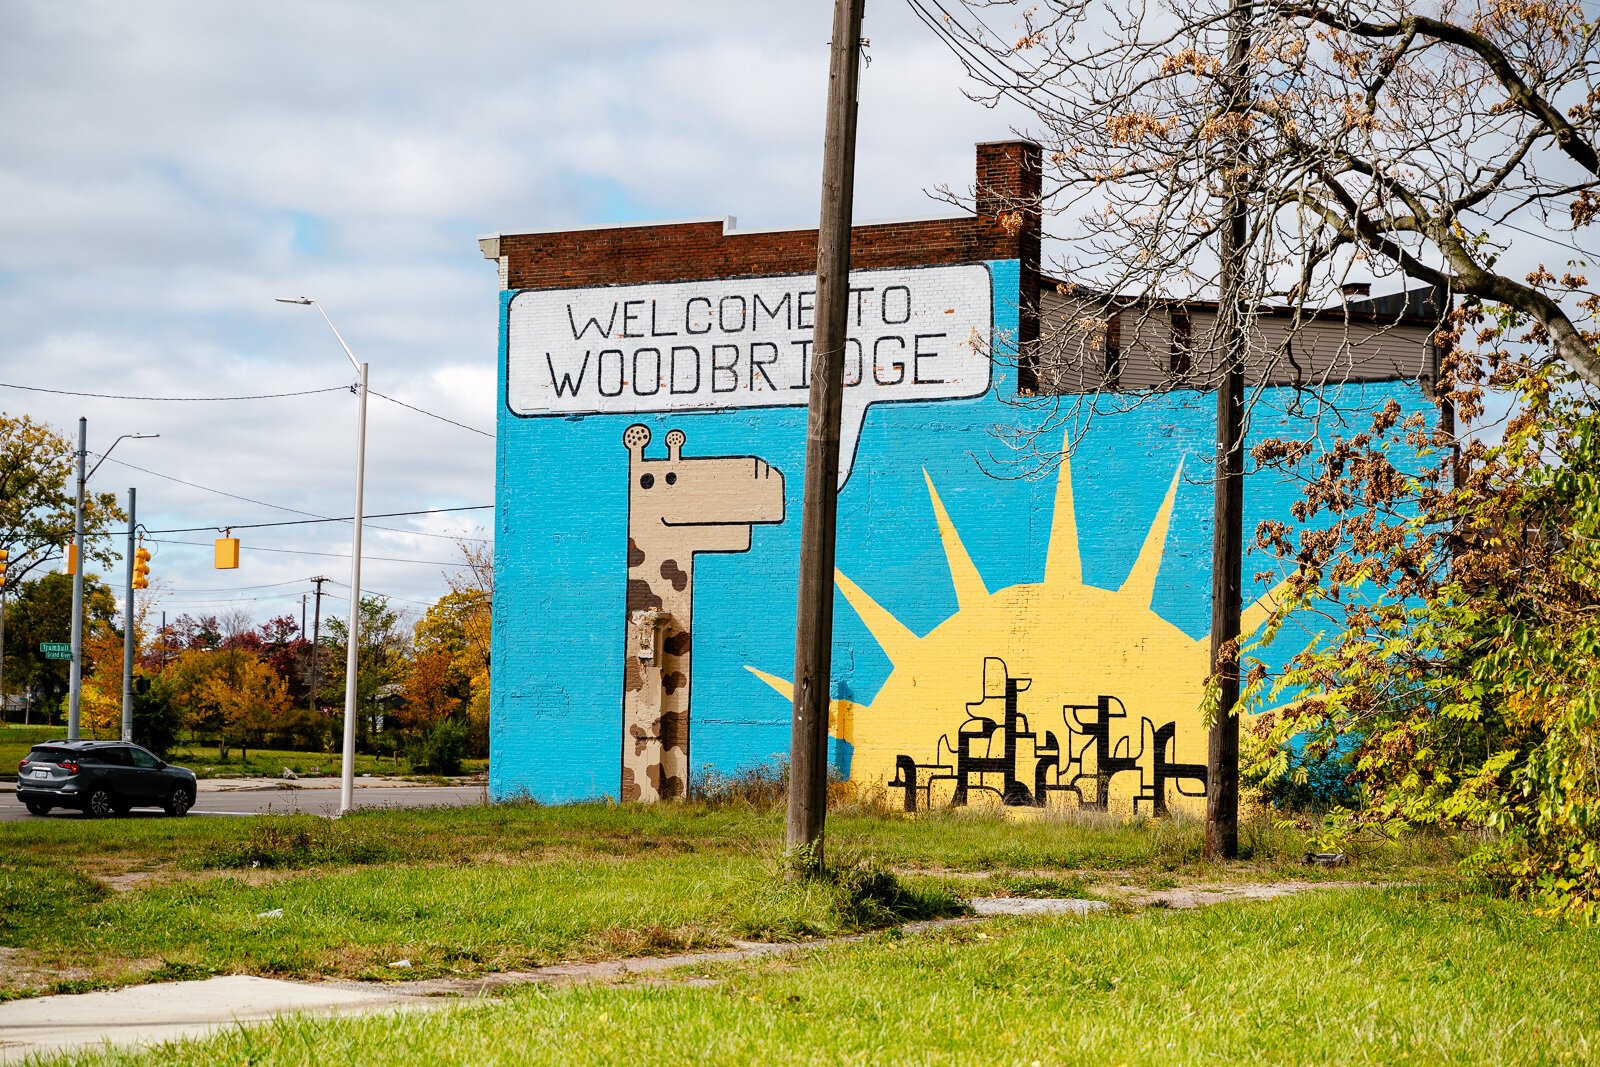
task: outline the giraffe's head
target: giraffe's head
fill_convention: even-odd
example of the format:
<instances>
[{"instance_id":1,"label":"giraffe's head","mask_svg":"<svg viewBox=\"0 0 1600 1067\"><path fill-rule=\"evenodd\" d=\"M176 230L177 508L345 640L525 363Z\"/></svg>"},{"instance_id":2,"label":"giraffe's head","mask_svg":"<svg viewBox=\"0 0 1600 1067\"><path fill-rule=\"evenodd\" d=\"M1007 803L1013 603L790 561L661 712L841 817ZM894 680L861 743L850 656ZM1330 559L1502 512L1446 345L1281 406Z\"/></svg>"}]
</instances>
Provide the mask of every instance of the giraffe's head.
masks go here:
<instances>
[{"instance_id":1,"label":"giraffe's head","mask_svg":"<svg viewBox=\"0 0 1600 1067\"><path fill-rule=\"evenodd\" d=\"M785 514L784 481L782 473L755 456L683 457L682 452L686 436L676 428L666 434L667 457L653 460L644 454L652 435L646 426L635 424L626 430L622 440L630 455L630 527L635 531L661 526L704 545L701 551L742 550L749 547L749 526L782 522Z\"/></svg>"}]
</instances>

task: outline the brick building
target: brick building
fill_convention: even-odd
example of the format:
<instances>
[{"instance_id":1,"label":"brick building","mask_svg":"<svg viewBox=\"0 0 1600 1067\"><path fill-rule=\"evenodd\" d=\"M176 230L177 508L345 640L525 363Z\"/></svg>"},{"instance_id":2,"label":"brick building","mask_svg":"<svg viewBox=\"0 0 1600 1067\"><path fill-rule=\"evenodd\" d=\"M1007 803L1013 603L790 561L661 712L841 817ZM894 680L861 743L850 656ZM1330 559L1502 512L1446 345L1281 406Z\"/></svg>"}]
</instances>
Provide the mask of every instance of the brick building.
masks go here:
<instances>
[{"instance_id":1,"label":"brick building","mask_svg":"<svg viewBox=\"0 0 1600 1067\"><path fill-rule=\"evenodd\" d=\"M1206 669L1214 401L1184 378L1203 374L1208 307L1131 305L1089 327L1082 294L1040 272L1039 148L1014 141L978 145L973 214L855 227L843 437L831 758L840 776L910 807L982 802L1162 809L1199 804L1205 785L1198 703ZM501 310L491 789L496 797L661 799L682 795L696 775L743 771L786 753L816 231L741 231L728 219L486 236L481 249L499 267ZM1427 317L1356 300L1285 331L1281 315L1263 316L1256 373L1275 384L1253 415L1253 437L1293 432L1299 383L1315 380L1334 392L1330 421L1398 399L1409 409L1426 409L1433 364ZM1132 409L1068 427L1057 394L1139 388L1150 396ZM1263 474L1248 483L1246 523L1286 513L1296 487ZM1067 431L1083 434L1069 464L1057 461ZM1263 602L1246 611L1247 627L1265 617Z\"/></svg>"}]
</instances>

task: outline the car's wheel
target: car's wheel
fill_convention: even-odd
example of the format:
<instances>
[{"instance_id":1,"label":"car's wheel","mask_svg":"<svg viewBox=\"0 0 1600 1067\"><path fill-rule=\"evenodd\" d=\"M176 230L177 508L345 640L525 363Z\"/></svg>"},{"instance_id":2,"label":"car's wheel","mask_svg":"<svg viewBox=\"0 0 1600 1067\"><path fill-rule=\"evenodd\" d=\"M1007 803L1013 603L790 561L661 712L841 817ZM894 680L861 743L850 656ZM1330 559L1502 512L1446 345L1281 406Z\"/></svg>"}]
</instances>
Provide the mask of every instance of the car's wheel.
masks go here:
<instances>
[{"instance_id":1,"label":"car's wheel","mask_svg":"<svg viewBox=\"0 0 1600 1067\"><path fill-rule=\"evenodd\" d=\"M164 809L169 816L176 817L184 816L193 805L194 797L188 790L180 786L174 789L165 802Z\"/></svg>"},{"instance_id":2,"label":"car's wheel","mask_svg":"<svg viewBox=\"0 0 1600 1067\"><path fill-rule=\"evenodd\" d=\"M116 809L116 802L110 792L103 788L98 788L88 795L85 805L85 814L93 818L101 818L110 816Z\"/></svg>"},{"instance_id":3,"label":"car's wheel","mask_svg":"<svg viewBox=\"0 0 1600 1067\"><path fill-rule=\"evenodd\" d=\"M33 801L31 800L26 802L26 807L29 812L36 816L44 816L49 814L52 809L52 805L39 801Z\"/></svg>"}]
</instances>

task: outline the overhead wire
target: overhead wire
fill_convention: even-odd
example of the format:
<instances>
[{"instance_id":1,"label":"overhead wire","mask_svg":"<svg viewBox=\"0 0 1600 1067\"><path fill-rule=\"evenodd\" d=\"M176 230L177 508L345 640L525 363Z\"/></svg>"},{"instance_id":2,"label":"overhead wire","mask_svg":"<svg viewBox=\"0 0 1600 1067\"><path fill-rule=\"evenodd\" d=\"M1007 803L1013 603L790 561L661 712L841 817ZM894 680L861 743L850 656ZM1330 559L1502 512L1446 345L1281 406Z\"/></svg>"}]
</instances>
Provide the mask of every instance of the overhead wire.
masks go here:
<instances>
[{"instance_id":1,"label":"overhead wire","mask_svg":"<svg viewBox=\"0 0 1600 1067\"><path fill-rule=\"evenodd\" d=\"M189 533L219 530L241 530L319 524L331 522L353 522L354 516L340 517L322 517L261 523L146 530L148 534ZM438 508L375 514L369 517L380 518L452 513L494 509L494 504ZM430 535L453 538L454 535ZM412 531L394 531L407 534ZM471 540L484 540L476 538L465 538Z\"/></svg>"},{"instance_id":2,"label":"overhead wire","mask_svg":"<svg viewBox=\"0 0 1600 1067\"><path fill-rule=\"evenodd\" d=\"M221 490L103 455L90 449L90 453L115 464L217 495L290 513L307 516L319 522L353 522L353 517L328 517L317 513L247 497ZM487 543L493 539L368 525L370 529L394 533L458 541L463 540ZM238 528L252 528L246 525L235 524L231 526L222 525L158 532L196 532L204 530ZM456 509L428 509L416 511L395 513L369 517L391 517L430 514L435 511Z\"/></svg>"},{"instance_id":3,"label":"overhead wire","mask_svg":"<svg viewBox=\"0 0 1600 1067\"><path fill-rule=\"evenodd\" d=\"M363 561L376 561L452 567L466 566L462 562L376 556L363 553L362 557ZM334 553L305 550L259 547L250 547L249 552L262 552L331 558L349 560L349 553ZM153 543L208 548L214 547L211 542L197 542L160 538L149 538Z\"/></svg>"},{"instance_id":4,"label":"overhead wire","mask_svg":"<svg viewBox=\"0 0 1600 1067\"><path fill-rule=\"evenodd\" d=\"M458 427L491 439L495 439L495 434L467 424L457 421L403 401L369 388L368 393L397 405L445 423Z\"/></svg>"},{"instance_id":5,"label":"overhead wire","mask_svg":"<svg viewBox=\"0 0 1600 1067\"><path fill-rule=\"evenodd\" d=\"M333 392L348 391L349 387L343 385L316 389L266 394L207 397L179 397L122 395L58 389L0 382L0 387L49 394L130 401L163 402L227 402L298 397Z\"/></svg>"}]
</instances>

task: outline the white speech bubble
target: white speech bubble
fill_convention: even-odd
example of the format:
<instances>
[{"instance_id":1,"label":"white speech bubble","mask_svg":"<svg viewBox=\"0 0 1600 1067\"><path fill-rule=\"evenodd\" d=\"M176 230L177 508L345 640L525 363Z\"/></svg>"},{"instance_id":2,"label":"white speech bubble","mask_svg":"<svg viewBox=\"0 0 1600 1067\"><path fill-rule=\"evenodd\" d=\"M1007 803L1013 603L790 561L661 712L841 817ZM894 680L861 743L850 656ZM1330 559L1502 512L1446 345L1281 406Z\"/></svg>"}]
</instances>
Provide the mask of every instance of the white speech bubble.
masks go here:
<instances>
[{"instance_id":1,"label":"white speech bubble","mask_svg":"<svg viewBox=\"0 0 1600 1067\"><path fill-rule=\"evenodd\" d=\"M703 411L807 405L815 306L814 277L796 275L557 290L526 290L512 296L507 315L507 405L514 414L527 417ZM841 429L839 487L848 479L867 408L876 403L942 401L983 395L990 386L989 339L993 321L990 277L983 264L853 272L851 276Z\"/></svg>"}]
</instances>

